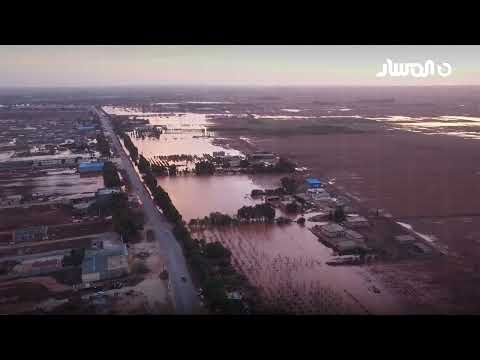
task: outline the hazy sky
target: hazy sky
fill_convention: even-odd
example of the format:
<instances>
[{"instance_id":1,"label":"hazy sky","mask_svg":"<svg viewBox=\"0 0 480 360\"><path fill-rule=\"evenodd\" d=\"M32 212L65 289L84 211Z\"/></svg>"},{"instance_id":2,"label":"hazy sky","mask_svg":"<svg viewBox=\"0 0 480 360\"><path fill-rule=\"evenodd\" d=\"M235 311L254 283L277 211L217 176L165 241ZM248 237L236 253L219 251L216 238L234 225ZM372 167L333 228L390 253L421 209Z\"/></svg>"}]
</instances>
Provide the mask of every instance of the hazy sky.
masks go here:
<instances>
[{"instance_id":1,"label":"hazy sky","mask_svg":"<svg viewBox=\"0 0 480 360\"><path fill-rule=\"evenodd\" d=\"M169 46L23 46L0 46L0 86L104 86L127 85L280 85L438 85L480 85L480 46L300 46L219 46ZM438 76L426 78L376 78L375 74L380 71L386 58L399 62L424 62L429 59L439 62L448 62L454 67L451 77L443 78Z\"/></svg>"}]
</instances>

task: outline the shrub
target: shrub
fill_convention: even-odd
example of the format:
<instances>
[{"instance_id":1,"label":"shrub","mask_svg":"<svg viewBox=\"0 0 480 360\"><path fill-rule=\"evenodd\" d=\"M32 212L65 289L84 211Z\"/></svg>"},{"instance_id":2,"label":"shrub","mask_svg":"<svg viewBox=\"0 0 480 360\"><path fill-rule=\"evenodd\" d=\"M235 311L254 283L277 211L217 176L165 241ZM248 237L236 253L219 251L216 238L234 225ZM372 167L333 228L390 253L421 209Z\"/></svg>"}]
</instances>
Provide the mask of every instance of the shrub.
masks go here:
<instances>
[{"instance_id":1,"label":"shrub","mask_svg":"<svg viewBox=\"0 0 480 360\"><path fill-rule=\"evenodd\" d=\"M151 271L149 269L143 262L138 261L132 265L132 272L136 274L145 274Z\"/></svg>"}]
</instances>

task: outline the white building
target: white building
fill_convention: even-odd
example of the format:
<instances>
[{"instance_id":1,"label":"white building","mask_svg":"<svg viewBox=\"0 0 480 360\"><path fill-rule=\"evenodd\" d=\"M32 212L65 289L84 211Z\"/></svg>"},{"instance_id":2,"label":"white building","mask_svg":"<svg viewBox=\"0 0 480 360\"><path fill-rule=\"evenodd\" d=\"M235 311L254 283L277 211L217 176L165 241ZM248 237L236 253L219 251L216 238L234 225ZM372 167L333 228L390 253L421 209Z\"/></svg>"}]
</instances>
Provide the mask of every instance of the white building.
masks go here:
<instances>
[{"instance_id":1,"label":"white building","mask_svg":"<svg viewBox=\"0 0 480 360\"><path fill-rule=\"evenodd\" d=\"M331 199L330 195L325 189L321 188L310 188L308 189L307 189L306 193L312 200L321 201L325 200L329 200Z\"/></svg>"}]
</instances>

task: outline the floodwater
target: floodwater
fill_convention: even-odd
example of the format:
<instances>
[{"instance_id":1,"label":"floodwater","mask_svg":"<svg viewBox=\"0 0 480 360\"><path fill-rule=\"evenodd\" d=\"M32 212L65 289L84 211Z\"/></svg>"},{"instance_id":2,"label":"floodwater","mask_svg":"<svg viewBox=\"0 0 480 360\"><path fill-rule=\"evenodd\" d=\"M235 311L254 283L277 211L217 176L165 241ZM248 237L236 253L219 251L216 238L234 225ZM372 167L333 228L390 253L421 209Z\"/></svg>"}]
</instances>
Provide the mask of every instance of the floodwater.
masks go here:
<instances>
[{"instance_id":1,"label":"floodwater","mask_svg":"<svg viewBox=\"0 0 480 360\"><path fill-rule=\"evenodd\" d=\"M133 142L137 147L140 153L147 157L151 157L159 155L170 155L181 154L196 155L200 156L204 154L211 154L217 151L224 151L228 154L233 155L240 155L239 151L232 149L225 149L222 147L212 144L213 138L197 137L195 136L202 136L199 134L180 133L178 134L162 134L159 139L145 137L143 138L131 136Z\"/></svg>"},{"instance_id":2,"label":"floodwater","mask_svg":"<svg viewBox=\"0 0 480 360\"><path fill-rule=\"evenodd\" d=\"M315 224L307 220L305 227L294 223L287 225L254 224L202 230L193 233L193 236L202 237L209 241L220 241L232 251L235 264L260 291L264 299L273 307L280 307L292 313L353 313L357 314L374 313L392 314L403 312L402 308L390 293L370 278L365 268L355 267L330 266L325 263L334 256L332 250L323 245L308 229ZM159 183L169 194L174 204L187 222L193 218L203 218L216 210L233 216L241 206L258 204L263 199L252 199L249 195L253 189L275 188L280 185L279 176L220 175L212 176L185 175L173 177L158 177ZM200 155L217 151L230 152L230 149L212 145L211 138L195 138L189 133L184 132L177 134L162 134L159 139L151 138L132 138L140 152L148 156L183 154ZM209 119L203 114L186 114L182 116L174 115L148 118L155 124L169 124L166 126L187 129L207 123ZM314 213L306 215L309 219ZM284 215L277 210L277 215Z\"/></svg>"},{"instance_id":3,"label":"floodwater","mask_svg":"<svg viewBox=\"0 0 480 360\"><path fill-rule=\"evenodd\" d=\"M140 153L147 157L153 157L159 155L172 155L181 154L196 155L211 154L217 151L224 151L228 154L233 155L240 155L239 151L232 149L226 149L212 144L213 137L205 137L205 126L213 124L209 121L209 117L217 114L179 113L143 113L136 110L122 107L104 107L104 110L111 114L122 115L130 115L148 119L151 125L162 125L168 128L169 132L161 135L159 139L151 137L137 137L134 133L130 133L132 140L139 150Z\"/></svg>"},{"instance_id":4,"label":"floodwater","mask_svg":"<svg viewBox=\"0 0 480 360\"><path fill-rule=\"evenodd\" d=\"M14 151L3 151L5 152L0 152L0 161L9 159L14 153Z\"/></svg>"},{"instance_id":5,"label":"floodwater","mask_svg":"<svg viewBox=\"0 0 480 360\"><path fill-rule=\"evenodd\" d=\"M413 117L394 115L396 116L380 117L372 117L366 119L383 122L388 124L394 128L403 130L431 135L437 134L455 136L466 138L480 139L480 117L445 115L446 116L430 117Z\"/></svg>"},{"instance_id":6,"label":"floodwater","mask_svg":"<svg viewBox=\"0 0 480 360\"><path fill-rule=\"evenodd\" d=\"M274 308L280 307L292 313L353 314L394 314L403 312L402 308L391 294L371 278L364 267L331 267L325 263L333 256L333 251L323 245L307 228L313 224L307 222L306 228L295 223L287 225L274 225L256 224L197 231L192 234L200 238L204 238L208 241L219 241L231 250L235 266L245 274L254 286L258 288L263 298ZM380 293L373 292L374 286Z\"/></svg>"},{"instance_id":7,"label":"floodwater","mask_svg":"<svg viewBox=\"0 0 480 360\"><path fill-rule=\"evenodd\" d=\"M249 175L220 175L218 176L191 176L161 177L157 178L158 182L169 194L173 202L182 215L183 219L188 221L193 218L202 218L216 211L230 215L236 215L238 209L244 206L252 206L263 202L261 198L254 199L250 197L251 190L264 188L257 183L255 183Z\"/></svg>"},{"instance_id":8,"label":"floodwater","mask_svg":"<svg viewBox=\"0 0 480 360\"><path fill-rule=\"evenodd\" d=\"M0 179L0 194L7 196L19 194L23 195L30 194L40 194L46 196L65 196L79 194L93 193L98 189L103 187L103 176L92 176L86 177L79 174L65 173L58 173L52 172L49 176L29 177L21 177L4 179Z\"/></svg>"}]
</instances>

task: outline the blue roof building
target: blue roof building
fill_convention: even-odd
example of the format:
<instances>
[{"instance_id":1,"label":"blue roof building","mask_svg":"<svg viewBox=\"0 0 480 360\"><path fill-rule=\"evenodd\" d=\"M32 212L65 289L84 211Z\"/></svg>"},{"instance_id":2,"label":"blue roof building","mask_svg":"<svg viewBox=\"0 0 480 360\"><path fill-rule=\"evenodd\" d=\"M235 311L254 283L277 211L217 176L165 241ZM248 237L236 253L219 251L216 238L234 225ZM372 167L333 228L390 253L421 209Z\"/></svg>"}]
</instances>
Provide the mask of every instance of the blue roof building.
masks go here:
<instances>
[{"instance_id":1,"label":"blue roof building","mask_svg":"<svg viewBox=\"0 0 480 360\"><path fill-rule=\"evenodd\" d=\"M86 126L80 126L79 125L78 130L83 131L91 131L96 129L96 126L94 125L88 125Z\"/></svg>"},{"instance_id":2,"label":"blue roof building","mask_svg":"<svg viewBox=\"0 0 480 360\"><path fill-rule=\"evenodd\" d=\"M315 178L308 178L305 180L307 184L310 188L318 188L322 186L321 181Z\"/></svg>"},{"instance_id":3,"label":"blue roof building","mask_svg":"<svg viewBox=\"0 0 480 360\"><path fill-rule=\"evenodd\" d=\"M104 163L105 162L83 162L79 163L78 169L80 173L89 172L99 172L103 171Z\"/></svg>"},{"instance_id":4,"label":"blue roof building","mask_svg":"<svg viewBox=\"0 0 480 360\"><path fill-rule=\"evenodd\" d=\"M40 241L48 239L48 226L36 226L32 227L17 229L13 232L13 240L15 243L20 242L29 242Z\"/></svg>"}]
</instances>

